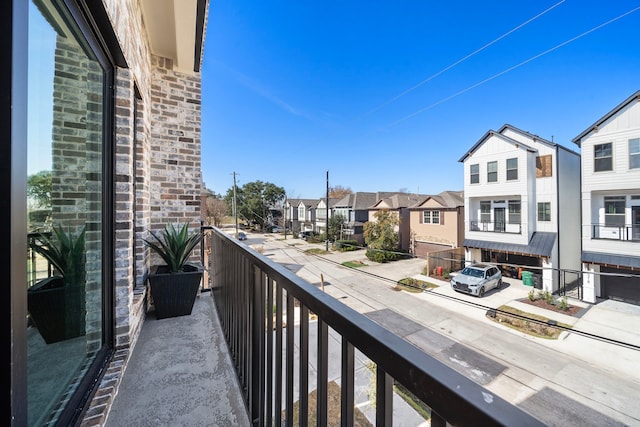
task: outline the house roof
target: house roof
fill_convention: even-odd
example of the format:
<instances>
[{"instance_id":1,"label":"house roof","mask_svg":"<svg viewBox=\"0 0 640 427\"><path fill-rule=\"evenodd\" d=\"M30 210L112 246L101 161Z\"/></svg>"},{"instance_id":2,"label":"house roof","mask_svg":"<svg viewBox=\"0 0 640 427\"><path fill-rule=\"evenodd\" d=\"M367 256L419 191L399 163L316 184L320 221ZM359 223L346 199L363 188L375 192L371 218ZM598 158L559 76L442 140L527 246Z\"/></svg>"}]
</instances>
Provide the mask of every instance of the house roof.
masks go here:
<instances>
[{"instance_id":1,"label":"house roof","mask_svg":"<svg viewBox=\"0 0 640 427\"><path fill-rule=\"evenodd\" d=\"M597 131L599 127L617 113L624 108L629 104L634 101L640 102L640 89L633 94L610 111L599 119L594 123L573 139L571 140L580 147L582 140L592 132Z\"/></svg>"},{"instance_id":2,"label":"house roof","mask_svg":"<svg viewBox=\"0 0 640 427\"><path fill-rule=\"evenodd\" d=\"M625 267L640 268L640 257L636 257L623 255L610 254L602 253L586 252L582 251L582 261L594 263L599 264L603 264L615 266Z\"/></svg>"},{"instance_id":3,"label":"house roof","mask_svg":"<svg viewBox=\"0 0 640 427\"><path fill-rule=\"evenodd\" d=\"M548 232L534 232L528 245L516 244L480 240L464 239L463 246L468 247L514 253L526 255L550 257L558 233Z\"/></svg>"},{"instance_id":4,"label":"house roof","mask_svg":"<svg viewBox=\"0 0 640 427\"><path fill-rule=\"evenodd\" d=\"M444 208L455 208L459 207L464 206L464 191L443 191L437 195L427 196L410 207L412 209L419 209L423 208L424 203L431 199L435 200L439 204Z\"/></svg>"},{"instance_id":5,"label":"house roof","mask_svg":"<svg viewBox=\"0 0 640 427\"><path fill-rule=\"evenodd\" d=\"M457 161L463 162L470 156L483 144L491 137L497 137L517 147L521 147L531 152L536 152L537 150L521 142L506 136L500 133L507 129L510 129L534 139L537 138L542 139L526 132L516 128L510 125L505 125L498 131L490 130L485 133L465 154Z\"/></svg>"},{"instance_id":6,"label":"house roof","mask_svg":"<svg viewBox=\"0 0 640 427\"><path fill-rule=\"evenodd\" d=\"M370 207L370 209L397 209L409 207L417 203L425 200L429 196L425 195L420 195L405 193L397 193L388 197L378 200L375 204ZM385 206L380 206L382 204Z\"/></svg>"}]
</instances>

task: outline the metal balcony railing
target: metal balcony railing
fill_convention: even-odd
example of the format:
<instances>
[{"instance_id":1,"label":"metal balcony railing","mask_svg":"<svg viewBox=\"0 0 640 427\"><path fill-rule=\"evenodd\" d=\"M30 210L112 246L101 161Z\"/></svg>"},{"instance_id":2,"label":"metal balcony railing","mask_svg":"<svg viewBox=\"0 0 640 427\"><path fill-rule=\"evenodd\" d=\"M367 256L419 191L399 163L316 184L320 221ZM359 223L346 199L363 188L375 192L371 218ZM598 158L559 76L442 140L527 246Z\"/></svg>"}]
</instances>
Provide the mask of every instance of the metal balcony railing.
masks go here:
<instances>
[{"instance_id":1,"label":"metal balcony railing","mask_svg":"<svg viewBox=\"0 0 640 427\"><path fill-rule=\"evenodd\" d=\"M296 415L302 414L299 425L306 426L309 406L309 361L317 361L316 404L317 426L328 425L328 404L329 328L341 338L340 412L342 426L354 425L354 353L356 348L376 364L375 385L376 426L392 426L393 382L400 383L431 409L431 425L505 425L512 426L543 425L539 421L366 317L350 308L261 254L217 229L211 231L212 250L209 260L212 290L231 357L237 373L250 419L254 426L294 425ZM310 343L309 313L317 315L317 342ZM296 309L299 314L299 324L293 328Z\"/></svg>"},{"instance_id":2,"label":"metal balcony railing","mask_svg":"<svg viewBox=\"0 0 640 427\"><path fill-rule=\"evenodd\" d=\"M474 221L470 221L470 226L469 231L494 232L499 233L522 234L522 223L511 223L504 221L486 222L488 221Z\"/></svg>"},{"instance_id":3,"label":"metal balcony railing","mask_svg":"<svg viewBox=\"0 0 640 427\"><path fill-rule=\"evenodd\" d=\"M599 239L616 240L640 242L640 225L623 225L615 226L603 224L592 224L592 239Z\"/></svg>"}]
</instances>

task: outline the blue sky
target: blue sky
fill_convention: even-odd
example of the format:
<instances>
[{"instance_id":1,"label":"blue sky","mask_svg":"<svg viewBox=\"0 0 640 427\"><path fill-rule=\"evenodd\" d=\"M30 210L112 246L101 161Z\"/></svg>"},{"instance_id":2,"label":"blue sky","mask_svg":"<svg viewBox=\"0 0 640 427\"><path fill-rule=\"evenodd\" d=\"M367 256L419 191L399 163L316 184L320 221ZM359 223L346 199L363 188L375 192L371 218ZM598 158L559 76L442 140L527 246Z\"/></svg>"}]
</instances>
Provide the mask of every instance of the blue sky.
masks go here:
<instances>
[{"instance_id":1,"label":"blue sky","mask_svg":"<svg viewBox=\"0 0 640 427\"><path fill-rule=\"evenodd\" d=\"M463 171L458 159L488 131L507 123L580 152L570 140L640 88L640 1L547 0L543 1L388 1L348 2L215 0L211 1L203 61L202 147L203 177L206 187L223 195L233 184L233 172L237 173L238 186L258 179L284 187L289 198L316 198L325 195L327 170L330 184L348 187L355 191L406 191L427 194L463 189Z\"/></svg>"}]
</instances>

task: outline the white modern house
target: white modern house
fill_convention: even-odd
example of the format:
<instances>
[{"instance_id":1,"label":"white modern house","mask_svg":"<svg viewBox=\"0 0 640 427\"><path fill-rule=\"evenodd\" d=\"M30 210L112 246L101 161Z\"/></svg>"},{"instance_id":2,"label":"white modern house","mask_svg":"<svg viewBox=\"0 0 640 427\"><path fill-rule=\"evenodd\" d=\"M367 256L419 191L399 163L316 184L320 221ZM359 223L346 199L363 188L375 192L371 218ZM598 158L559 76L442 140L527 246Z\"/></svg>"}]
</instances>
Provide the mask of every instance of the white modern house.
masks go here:
<instances>
[{"instance_id":1,"label":"white modern house","mask_svg":"<svg viewBox=\"0 0 640 427\"><path fill-rule=\"evenodd\" d=\"M582 157L581 165L582 181L582 260L584 273L583 280L583 299L595 303L597 298L612 298L640 305L640 91L637 91L572 140L581 147Z\"/></svg>"},{"instance_id":2,"label":"white modern house","mask_svg":"<svg viewBox=\"0 0 640 427\"><path fill-rule=\"evenodd\" d=\"M499 264L506 277L519 275L519 265L534 273L535 287L554 292L567 283L577 281L580 268L580 155L560 145L524 131L506 123L499 131L489 130L459 161L464 164L464 198L465 238L463 243L466 262L491 262Z\"/></svg>"}]
</instances>

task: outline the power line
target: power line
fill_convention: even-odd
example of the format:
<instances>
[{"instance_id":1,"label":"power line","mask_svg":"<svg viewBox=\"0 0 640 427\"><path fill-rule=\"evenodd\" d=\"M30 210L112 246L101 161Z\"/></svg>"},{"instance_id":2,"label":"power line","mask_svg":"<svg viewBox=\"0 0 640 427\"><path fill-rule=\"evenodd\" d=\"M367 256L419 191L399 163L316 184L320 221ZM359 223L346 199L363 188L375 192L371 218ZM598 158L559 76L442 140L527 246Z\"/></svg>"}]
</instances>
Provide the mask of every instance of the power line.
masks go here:
<instances>
[{"instance_id":1,"label":"power line","mask_svg":"<svg viewBox=\"0 0 640 427\"><path fill-rule=\"evenodd\" d=\"M576 36L559 44L536 55L524 61L517 64L462 90L454 94L444 98L434 103L400 119L388 125L387 128L393 127L406 120L454 98L467 92L528 63L556 50L610 24L628 15L640 10L640 6L633 9Z\"/></svg>"},{"instance_id":2,"label":"power line","mask_svg":"<svg viewBox=\"0 0 640 427\"><path fill-rule=\"evenodd\" d=\"M544 15L566 1L562 0L512 29L460 59L432 75L421 81L415 85L392 98L365 114L365 116L369 115L381 109L430 81L479 53L506 37Z\"/></svg>"}]
</instances>

